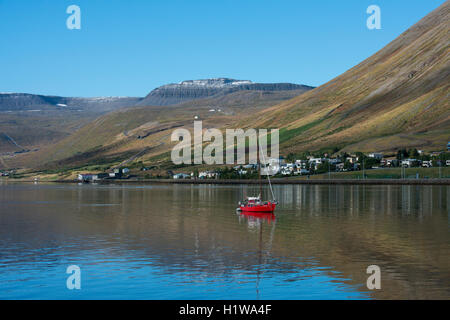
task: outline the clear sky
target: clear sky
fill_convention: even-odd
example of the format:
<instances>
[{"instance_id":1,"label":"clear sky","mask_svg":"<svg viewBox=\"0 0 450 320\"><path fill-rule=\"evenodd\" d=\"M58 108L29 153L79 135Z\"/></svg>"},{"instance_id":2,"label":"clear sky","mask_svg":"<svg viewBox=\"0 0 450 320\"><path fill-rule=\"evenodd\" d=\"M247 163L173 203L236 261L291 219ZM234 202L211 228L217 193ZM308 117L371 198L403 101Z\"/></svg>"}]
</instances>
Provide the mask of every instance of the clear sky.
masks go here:
<instances>
[{"instance_id":1,"label":"clear sky","mask_svg":"<svg viewBox=\"0 0 450 320\"><path fill-rule=\"evenodd\" d=\"M376 52L445 1L441 0L193 0L69 0L0 0L0 92L21 92L71 96L143 96L156 87L184 80L218 77L228 77L259 82L290 82L318 86L332 79ZM366 27L367 7L376 3L381 9L381 30L370 30ZM81 30L70 30L66 28L67 7L74 4L81 8Z\"/></svg>"}]
</instances>

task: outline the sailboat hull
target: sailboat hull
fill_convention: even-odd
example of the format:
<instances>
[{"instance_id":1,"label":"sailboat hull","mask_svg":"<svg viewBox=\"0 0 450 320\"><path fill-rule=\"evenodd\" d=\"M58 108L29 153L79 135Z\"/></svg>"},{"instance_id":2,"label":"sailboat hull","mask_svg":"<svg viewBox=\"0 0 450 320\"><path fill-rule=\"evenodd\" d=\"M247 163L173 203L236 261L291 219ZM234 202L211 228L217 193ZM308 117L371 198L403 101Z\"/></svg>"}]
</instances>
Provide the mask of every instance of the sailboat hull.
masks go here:
<instances>
[{"instance_id":1,"label":"sailboat hull","mask_svg":"<svg viewBox=\"0 0 450 320\"><path fill-rule=\"evenodd\" d=\"M243 212L260 213L272 213L274 212L276 207L276 203L275 203L267 202L269 203L261 204L248 204L242 205L238 208Z\"/></svg>"}]
</instances>

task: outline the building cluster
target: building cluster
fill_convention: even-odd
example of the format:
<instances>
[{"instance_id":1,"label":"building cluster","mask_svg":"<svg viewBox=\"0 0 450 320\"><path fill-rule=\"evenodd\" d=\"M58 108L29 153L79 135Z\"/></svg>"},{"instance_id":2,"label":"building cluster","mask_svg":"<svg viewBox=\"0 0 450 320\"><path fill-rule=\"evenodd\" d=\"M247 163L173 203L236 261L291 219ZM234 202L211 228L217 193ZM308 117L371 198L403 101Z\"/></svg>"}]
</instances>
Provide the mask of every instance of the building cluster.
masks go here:
<instances>
[{"instance_id":1,"label":"building cluster","mask_svg":"<svg viewBox=\"0 0 450 320\"><path fill-rule=\"evenodd\" d=\"M220 175L219 172L213 171L203 171L198 173L198 177L194 172L192 172L189 174L181 173L173 174L172 177L174 179L192 179L196 178L201 179L215 179L219 178Z\"/></svg>"},{"instance_id":2,"label":"building cluster","mask_svg":"<svg viewBox=\"0 0 450 320\"><path fill-rule=\"evenodd\" d=\"M322 165L322 170L330 170L334 172L338 172L355 171L365 169L372 169L396 167L410 168L413 167L422 167L429 168L435 166L450 166L450 160L424 160L412 158L402 159L397 159L397 157L384 157L382 153L371 153L365 156L350 155L346 157L316 157L310 156L303 160L296 160L292 162L287 162L281 158L278 162L278 172L276 165L274 169L280 174L284 176L291 175L308 175L320 171ZM439 153L432 154L431 154L432 157L438 157Z\"/></svg>"},{"instance_id":3,"label":"building cluster","mask_svg":"<svg viewBox=\"0 0 450 320\"><path fill-rule=\"evenodd\" d=\"M286 176L299 175L307 175L330 172L341 172L383 168L400 167L406 168L415 167L423 167L427 168L434 167L450 166L450 160L439 160L440 153L433 153L429 154L429 159L433 158L436 160L424 160L413 158L399 159L395 156L389 157L385 157L382 153L374 152L366 155L360 153L352 155L329 157L326 155L322 157L309 156L305 159L301 159L288 161L282 157L278 159L270 159L267 166L272 175ZM197 174L193 172L189 174L185 173L172 174L173 179L215 179L220 177L220 171L204 171ZM241 177L256 172L259 167L255 164L234 166L235 177ZM422 151L418 149L418 155L425 155Z\"/></svg>"},{"instance_id":4,"label":"building cluster","mask_svg":"<svg viewBox=\"0 0 450 320\"><path fill-rule=\"evenodd\" d=\"M113 172L107 173L88 173L78 174L78 175L77 179L82 182L91 182L109 179L118 179L127 178L129 174L130 170L127 168L117 168L112 171Z\"/></svg>"},{"instance_id":5,"label":"building cluster","mask_svg":"<svg viewBox=\"0 0 450 320\"><path fill-rule=\"evenodd\" d=\"M256 164L249 164L247 165L243 165L235 166L233 169L240 175L245 175L258 169L258 165Z\"/></svg>"}]
</instances>

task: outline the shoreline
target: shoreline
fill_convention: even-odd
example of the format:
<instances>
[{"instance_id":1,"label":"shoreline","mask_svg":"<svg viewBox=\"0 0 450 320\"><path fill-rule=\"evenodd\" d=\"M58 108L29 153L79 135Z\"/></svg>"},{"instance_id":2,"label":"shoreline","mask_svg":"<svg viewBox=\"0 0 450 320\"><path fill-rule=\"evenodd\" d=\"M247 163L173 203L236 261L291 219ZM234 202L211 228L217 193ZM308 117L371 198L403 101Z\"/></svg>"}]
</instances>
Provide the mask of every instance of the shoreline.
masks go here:
<instances>
[{"instance_id":1,"label":"shoreline","mask_svg":"<svg viewBox=\"0 0 450 320\"><path fill-rule=\"evenodd\" d=\"M271 184L287 185L291 184L318 185L450 185L450 179L446 178L426 179L308 179L287 179L279 178L271 180ZM159 184L212 184L235 185L248 185L259 184L260 181L256 179L247 180L233 179L204 179L206 180L198 179L110 179L95 181L94 183L99 184L128 183ZM19 180L11 180L7 179L6 182L25 182L58 183L82 183L77 180L59 180L49 181ZM262 180L261 184L268 184L268 180Z\"/></svg>"}]
</instances>

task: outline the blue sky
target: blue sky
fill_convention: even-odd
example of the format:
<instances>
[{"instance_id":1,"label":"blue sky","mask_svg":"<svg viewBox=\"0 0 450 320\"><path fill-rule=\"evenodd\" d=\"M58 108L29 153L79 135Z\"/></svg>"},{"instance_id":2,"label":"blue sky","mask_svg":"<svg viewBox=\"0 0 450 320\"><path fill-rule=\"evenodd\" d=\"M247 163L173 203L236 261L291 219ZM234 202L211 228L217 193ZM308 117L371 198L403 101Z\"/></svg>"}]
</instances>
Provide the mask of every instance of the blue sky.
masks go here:
<instances>
[{"instance_id":1,"label":"blue sky","mask_svg":"<svg viewBox=\"0 0 450 320\"><path fill-rule=\"evenodd\" d=\"M263 82L291 82L318 86L339 75L376 52L445 1L441 0L348 0L344 1L326 0L190 0L127 0L0 0L0 92L22 92L70 96L143 96L159 85L191 79L226 77ZM81 8L81 30L69 30L66 26L66 8L73 3ZM368 30L366 26L367 6L375 4L381 8L381 30Z\"/></svg>"}]
</instances>

